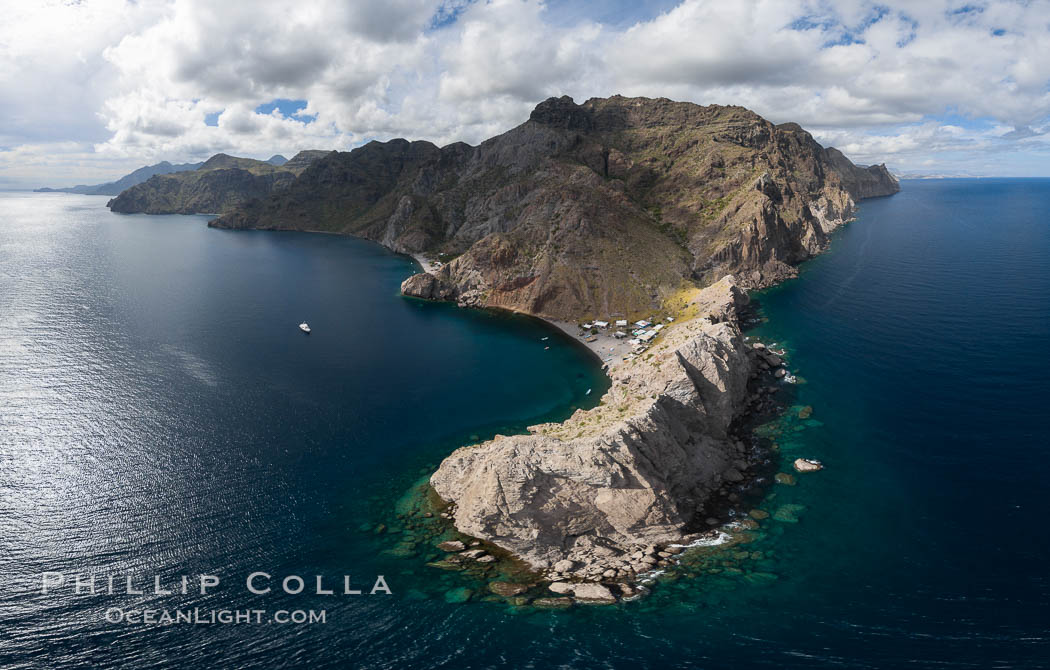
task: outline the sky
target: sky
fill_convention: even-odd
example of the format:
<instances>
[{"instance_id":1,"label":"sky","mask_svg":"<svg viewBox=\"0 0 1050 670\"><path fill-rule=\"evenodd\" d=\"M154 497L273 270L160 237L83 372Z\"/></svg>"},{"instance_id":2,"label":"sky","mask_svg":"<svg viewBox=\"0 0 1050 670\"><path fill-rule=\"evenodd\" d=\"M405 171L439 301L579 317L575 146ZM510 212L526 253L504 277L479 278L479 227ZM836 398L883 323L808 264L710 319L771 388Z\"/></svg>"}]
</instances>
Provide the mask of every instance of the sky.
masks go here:
<instances>
[{"instance_id":1,"label":"sky","mask_svg":"<svg viewBox=\"0 0 1050 670\"><path fill-rule=\"evenodd\" d=\"M148 163L200 161L218 152L262 158L309 148L347 150L371 140L399 137L474 144L524 122L535 105L549 96L571 95L577 102L617 94L747 106L775 123L797 121L826 146L836 146L858 164L883 163L903 173L1050 177L1050 2L1009 0L880 2L813 0L591 0L294 0L0 0L0 189L106 182Z\"/></svg>"}]
</instances>

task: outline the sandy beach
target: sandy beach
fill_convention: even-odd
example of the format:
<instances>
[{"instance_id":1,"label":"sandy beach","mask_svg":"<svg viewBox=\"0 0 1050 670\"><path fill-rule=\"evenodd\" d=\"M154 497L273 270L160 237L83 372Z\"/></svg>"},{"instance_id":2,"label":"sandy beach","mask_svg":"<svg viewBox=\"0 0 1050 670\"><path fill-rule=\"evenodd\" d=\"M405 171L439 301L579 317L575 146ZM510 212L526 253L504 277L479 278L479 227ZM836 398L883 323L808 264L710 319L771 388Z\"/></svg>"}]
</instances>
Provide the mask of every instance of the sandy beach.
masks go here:
<instances>
[{"instance_id":1,"label":"sandy beach","mask_svg":"<svg viewBox=\"0 0 1050 670\"><path fill-rule=\"evenodd\" d=\"M436 274L441 267L440 262L429 260L421 254L415 253L410 255L419 263L422 268L422 271L431 274Z\"/></svg>"},{"instance_id":2,"label":"sandy beach","mask_svg":"<svg viewBox=\"0 0 1050 670\"><path fill-rule=\"evenodd\" d=\"M627 342L629 338L617 338L613 336L617 329L613 328L599 330L595 335L580 335L584 332L577 323L544 319L549 323L553 325L575 340L583 344L589 349L605 364L611 369L623 363L623 357L632 352L633 346ZM590 342L585 340L596 337L596 341Z\"/></svg>"}]
</instances>

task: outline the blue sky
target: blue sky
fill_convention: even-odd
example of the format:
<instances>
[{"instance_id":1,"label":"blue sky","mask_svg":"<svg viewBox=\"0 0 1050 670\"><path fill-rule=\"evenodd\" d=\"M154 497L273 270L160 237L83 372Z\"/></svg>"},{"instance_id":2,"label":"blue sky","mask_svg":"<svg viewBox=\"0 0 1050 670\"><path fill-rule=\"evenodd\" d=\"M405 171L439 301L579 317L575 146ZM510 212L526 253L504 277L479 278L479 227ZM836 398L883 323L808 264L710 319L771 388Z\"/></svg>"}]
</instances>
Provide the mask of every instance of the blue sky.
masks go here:
<instances>
[{"instance_id":1,"label":"blue sky","mask_svg":"<svg viewBox=\"0 0 1050 670\"><path fill-rule=\"evenodd\" d=\"M310 0L279 2L184 0L43 0L11 6L0 29L0 188L100 182L160 160L196 161L220 151L263 158L307 148L349 149L371 139L405 138L475 143L524 122L533 106L548 96L568 94L578 100L617 93L747 106L774 122L795 121L860 163L883 162L902 172L1050 177L1050 4L1007 0L922 2L842 0L683 0L582 2L567 0L390 0L380 3Z\"/></svg>"}]
</instances>

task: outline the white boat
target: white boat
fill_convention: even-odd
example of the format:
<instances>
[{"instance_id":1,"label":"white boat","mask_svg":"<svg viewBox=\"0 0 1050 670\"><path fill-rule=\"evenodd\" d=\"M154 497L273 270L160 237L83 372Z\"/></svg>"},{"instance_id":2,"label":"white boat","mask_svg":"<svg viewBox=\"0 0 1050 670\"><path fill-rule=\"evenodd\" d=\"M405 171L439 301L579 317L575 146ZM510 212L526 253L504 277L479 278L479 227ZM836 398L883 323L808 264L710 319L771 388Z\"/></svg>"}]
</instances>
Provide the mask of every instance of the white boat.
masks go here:
<instances>
[{"instance_id":1,"label":"white boat","mask_svg":"<svg viewBox=\"0 0 1050 670\"><path fill-rule=\"evenodd\" d=\"M300 324L299 325L299 329L308 334L312 331L308 323L304 322Z\"/></svg>"}]
</instances>

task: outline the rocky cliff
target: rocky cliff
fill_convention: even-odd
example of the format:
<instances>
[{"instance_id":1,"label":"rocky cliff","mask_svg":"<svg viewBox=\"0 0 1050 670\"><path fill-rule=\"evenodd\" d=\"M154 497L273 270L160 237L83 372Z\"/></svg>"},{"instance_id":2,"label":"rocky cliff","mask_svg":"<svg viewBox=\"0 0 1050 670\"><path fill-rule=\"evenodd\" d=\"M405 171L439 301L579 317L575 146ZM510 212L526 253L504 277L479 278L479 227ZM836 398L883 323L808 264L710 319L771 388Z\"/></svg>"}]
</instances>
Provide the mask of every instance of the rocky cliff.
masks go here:
<instances>
[{"instance_id":1,"label":"rocky cliff","mask_svg":"<svg viewBox=\"0 0 1050 670\"><path fill-rule=\"evenodd\" d=\"M637 358L611 370L612 385L596 409L578 411L565 423L531 426L528 435L505 436L454 451L431 478L431 484L441 497L452 503L451 513L458 530L501 546L545 572L585 579L622 579L653 567L634 552L684 539L696 519L712 515L704 508L723 484L740 481L748 466L743 448L729 437L728 428L746 402L751 362L736 320L736 307L748 299L730 276L691 297L699 317L665 328L649 359Z\"/></svg>"},{"instance_id":2,"label":"rocky cliff","mask_svg":"<svg viewBox=\"0 0 1050 670\"><path fill-rule=\"evenodd\" d=\"M252 200L266 197L289 186L310 163L328 153L323 151L302 151L290 160L283 163L235 157L219 153L193 170L156 175L121 192L117 197L110 200L106 205L114 212L129 213L168 214L219 213L229 211Z\"/></svg>"},{"instance_id":3,"label":"rocky cliff","mask_svg":"<svg viewBox=\"0 0 1050 670\"><path fill-rule=\"evenodd\" d=\"M552 98L539 105L524 124L473 147L459 143L439 148L427 142L374 142L347 153L332 153L308 167L290 186L273 195L238 206L210 224L218 227L324 230L368 237L401 252L455 257L432 278L416 278L405 284L406 293L563 319L586 318L613 313L644 314L686 282L710 283L731 272L744 287L766 286L794 273L794 265L824 248L829 232L849 218L858 199L894 193L900 188L884 167L858 168L836 150L823 148L797 124L774 125L744 108L615 96L576 104L569 98Z\"/></svg>"}]
</instances>

